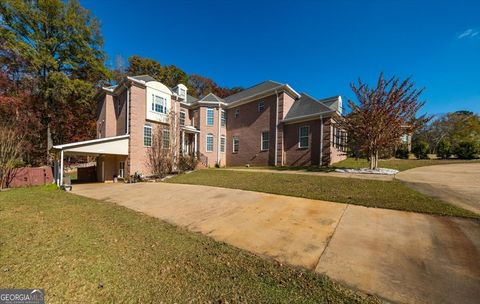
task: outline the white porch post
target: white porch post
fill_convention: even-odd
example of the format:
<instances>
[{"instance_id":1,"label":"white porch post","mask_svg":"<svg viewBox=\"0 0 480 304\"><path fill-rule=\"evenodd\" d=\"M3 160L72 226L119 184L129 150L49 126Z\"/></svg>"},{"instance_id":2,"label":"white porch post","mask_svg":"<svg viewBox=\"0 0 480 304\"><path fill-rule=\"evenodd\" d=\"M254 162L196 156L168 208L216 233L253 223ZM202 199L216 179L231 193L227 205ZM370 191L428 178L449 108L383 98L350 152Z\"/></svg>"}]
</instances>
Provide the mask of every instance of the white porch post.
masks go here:
<instances>
[{"instance_id":1,"label":"white porch post","mask_svg":"<svg viewBox=\"0 0 480 304\"><path fill-rule=\"evenodd\" d=\"M60 155L60 172L59 176L60 178L59 177L60 184L59 186L63 185L64 163L64 152L65 151L61 150Z\"/></svg>"},{"instance_id":2,"label":"white porch post","mask_svg":"<svg viewBox=\"0 0 480 304\"><path fill-rule=\"evenodd\" d=\"M197 133L195 133L194 136L194 151L196 157L197 154L197 146L198 148L197 139Z\"/></svg>"},{"instance_id":3,"label":"white porch post","mask_svg":"<svg viewBox=\"0 0 480 304\"><path fill-rule=\"evenodd\" d=\"M181 144L182 150L182 155L186 154L185 153L185 132L183 131L181 131L181 138L182 146Z\"/></svg>"}]
</instances>

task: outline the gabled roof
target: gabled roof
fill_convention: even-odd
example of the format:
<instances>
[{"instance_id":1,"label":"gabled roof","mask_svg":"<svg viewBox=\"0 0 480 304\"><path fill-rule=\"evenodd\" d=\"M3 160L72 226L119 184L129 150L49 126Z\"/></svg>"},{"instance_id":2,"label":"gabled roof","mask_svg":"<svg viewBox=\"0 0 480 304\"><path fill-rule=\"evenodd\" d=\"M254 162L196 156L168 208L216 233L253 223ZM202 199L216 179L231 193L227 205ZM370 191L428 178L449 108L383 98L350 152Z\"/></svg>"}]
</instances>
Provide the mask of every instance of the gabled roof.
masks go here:
<instances>
[{"instance_id":1,"label":"gabled roof","mask_svg":"<svg viewBox=\"0 0 480 304\"><path fill-rule=\"evenodd\" d=\"M229 96L224 99L227 104L238 102L252 98L258 95L260 95L275 91L276 89L281 90L287 90L296 97L300 95L287 84L283 84L275 81L268 80L248 88L244 90Z\"/></svg>"},{"instance_id":2,"label":"gabled roof","mask_svg":"<svg viewBox=\"0 0 480 304\"><path fill-rule=\"evenodd\" d=\"M314 115L327 112L332 112L336 110L329 107L321 101L317 100L311 96L305 93L302 93L300 98L294 102L294 103L287 114L284 120L293 120Z\"/></svg>"},{"instance_id":3,"label":"gabled roof","mask_svg":"<svg viewBox=\"0 0 480 304\"><path fill-rule=\"evenodd\" d=\"M200 99L199 102L220 102L224 103L225 101L221 98L212 93L209 93L209 94Z\"/></svg>"},{"instance_id":4,"label":"gabled roof","mask_svg":"<svg viewBox=\"0 0 480 304\"><path fill-rule=\"evenodd\" d=\"M191 104L199 100L198 99L198 98L192 96L187 94L187 98L185 102L189 104Z\"/></svg>"}]
</instances>

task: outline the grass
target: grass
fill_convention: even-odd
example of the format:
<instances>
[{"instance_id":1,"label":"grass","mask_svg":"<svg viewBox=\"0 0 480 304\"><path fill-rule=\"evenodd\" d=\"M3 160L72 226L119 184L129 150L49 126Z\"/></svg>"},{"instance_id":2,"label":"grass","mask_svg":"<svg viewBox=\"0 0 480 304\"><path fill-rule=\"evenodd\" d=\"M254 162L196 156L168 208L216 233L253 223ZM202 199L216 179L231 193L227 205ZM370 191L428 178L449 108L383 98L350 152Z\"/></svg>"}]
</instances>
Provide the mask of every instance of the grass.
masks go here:
<instances>
[{"instance_id":1,"label":"grass","mask_svg":"<svg viewBox=\"0 0 480 304\"><path fill-rule=\"evenodd\" d=\"M364 180L360 179L290 174L221 170L214 169L198 170L189 174L179 175L168 180L171 183L195 184L247 190L330 201L381 208L454 216L474 218L480 218L477 214L449 204L435 198L427 196L409 188L399 181Z\"/></svg>"},{"instance_id":2,"label":"grass","mask_svg":"<svg viewBox=\"0 0 480 304\"><path fill-rule=\"evenodd\" d=\"M278 303L376 303L377 299L357 294L331 281L327 277L305 270L279 264L271 260L261 258L202 235L185 230L114 204L81 197L58 190L52 187L37 187L0 192L0 287L5 288L44 288L46 293L46 303L189 303L225 302Z\"/></svg>"},{"instance_id":3,"label":"grass","mask_svg":"<svg viewBox=\"0 0 480 304\"><path fill-rule=\"evenodd\" d=\"M353 168L369 168L368 160L364 159L346 158L348 159L333 164L329 167L307 166L284 166L280 167L270 166L251 166L250 169L268 169L280 171L286 171L291 170L298 171L321 172L331 172L336 169ZM447 160L437 159L422 160L412 159L407 160L405 159L388 159L379 161L379 167L394 169L402 171L418 167L436 165L480 162L480 160L465 160L451 159ZM244 169L247 167L237 167ZM228 167L232 169L236 167Z\"/></svg>"}]
</instances>

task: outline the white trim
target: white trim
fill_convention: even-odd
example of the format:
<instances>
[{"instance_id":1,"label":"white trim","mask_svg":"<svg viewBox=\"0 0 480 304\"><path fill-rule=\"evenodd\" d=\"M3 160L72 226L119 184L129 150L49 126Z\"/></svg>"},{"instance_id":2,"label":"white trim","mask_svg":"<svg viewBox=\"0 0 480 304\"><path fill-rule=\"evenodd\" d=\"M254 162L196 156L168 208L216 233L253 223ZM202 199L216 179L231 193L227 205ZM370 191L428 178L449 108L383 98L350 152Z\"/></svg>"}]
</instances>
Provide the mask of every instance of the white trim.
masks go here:
<instances>
[{"instance_id":1,"label":"white trim","mask_svg":"<svg viewBox=\"0 0 480 304\"><path fill-rule=\"evenodd\" d=\"M276 105L275 124L275 136L274 159L275 163L274 166L277 166L278 158L278 127L279 121L278 117L279 103L279 98L278 93L279 92L275 91L276 97ZM282 137L282 141L283 143L283 139Z\"/></svg>"},{"instance_id":2,"label":"white trim","mask_svg":"<svg viewBox=\"0 0 480 304\"><path fill-rule=\"evenodd\" d=\"M215 113L214 108L208 107L210 108L206 108L206 120L205 125L208 126L214 126L214 119ZM212 112L212 124L209 124L209 118L207 117L209 117L208 113L209 115L209 110L213 111Z\"/></svg>"},{"instance_id":3,"label":"white trim","mask_svg":"<svg viewBox=\"0 0 480 304\"><path fill-rule=\"evenodd\" d=\"M268 151L270 146L270 134L269 130L265 130L261 132L260 149L262 151ZM263 145L264 141L263 135L265 134L263 133L267 133L268 134L268 138L267 143L268 147L265 149Z\"/></svg>"},{"instance_id":4,"label":"white trim","mask_svg":"<svg viewBox=\"0 0 480 304\"><path fill-rule=\"evenodd\" d=\"M295 123L312 120L318 119L318 115L333 113L336 111L334 110L329 110L331 111L326 111L317 113L300 116L288 119L285 119L281 121L282 123L289 124Z\"/></svg>"},{"instance_id":5,"label":"white trim","mask_svg":"<svg viewBox=\"0 0 480 304\"><path fill-rule=\"evenodd\" d=\"M310 126L308 125L303 125L298 127L298 148L301 149L306 149L310 148ZM307 129L307 146L301 146L301 129L306 127Z\"/></svg>"},{"instance_id":6,"label":"white trim","mask_svg":"<svg viewBox=\"0 0 480 304\"><path fill-rule=\"evenodd\" d=\"M226 151L226 146L227 144L226 137L225 135L221 135L220 138L220 153L225 153ZM224 141L223 148L223 152L221 148L221 146L222 148L222 138Z\"/></svg>"},{"instance_id":7,"label":"white trim","mask_svg":"<svg viewBox=\"0 0 480 304\"><path fill-rule=\"evenodd\" d=\"M212 152L213 152L214 148L214 134L210 133L208 133L206 134L205 151L209 153ZM209 150L208 147L208 138L211 137L212 137L212 150Z\"/></svg>"},{"instance_id":8,"label":"white trim","mask_svg":"<svg viewBox=\"0 0 480 304\"><path fill-rule=\"evenodd\" d=\"M232 153L236 153L235 154L239 152L239 145L240 141L239 136L233 136L232 139ZM238 142L238 150L235 151L235 140L239 141Z\"/></svg>"},{"instance_id":9,"label":"white trim","mask_svg":"<svg viewBox=\"0 0 480 304\"><path fill-rule=\"evenodd\" d=\"M59 145L55 145L51 148L57 150L62 150L68 148L98 143L101 143L128 138L131 136L128 134L124 135L111 137L108 137L91 140L77 142L73 143Z\"/></svg>"},{"instance_id":10,"label":"white trim","mask_svg":"<svg viewBox=\"0 0 480 304\"><path fill-rule=\"evenodd\" d=\"M151 125L144 124L143 129L143 146L146 147L152 147L153 143L153 130ZM150 145L145 145L145 137L146 139L145 132L145 128L149 128L150 130Z\"/></svg>"}]
</instances>

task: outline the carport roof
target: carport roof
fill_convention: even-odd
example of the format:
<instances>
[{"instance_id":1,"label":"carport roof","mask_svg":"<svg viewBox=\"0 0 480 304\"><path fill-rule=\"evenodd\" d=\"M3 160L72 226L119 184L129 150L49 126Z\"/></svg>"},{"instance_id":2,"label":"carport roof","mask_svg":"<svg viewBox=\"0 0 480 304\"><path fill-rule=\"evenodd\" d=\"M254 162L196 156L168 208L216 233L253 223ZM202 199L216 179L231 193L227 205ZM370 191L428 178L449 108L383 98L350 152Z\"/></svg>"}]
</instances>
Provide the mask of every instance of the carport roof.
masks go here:
<instances>
[{"instance_id":1,"label":"carport roof","mask_svg":"<svg viewBox=\"0 0 480 304\"><path fill-rule=\"evenodd\" d=\"M124 155L128 155L128 144L129 134L119 136L109 137L71 143L60 145L56 145L52 147L52 150L68 152L74 154L103 154Z\"/></svg>"}]
</instances>

